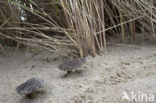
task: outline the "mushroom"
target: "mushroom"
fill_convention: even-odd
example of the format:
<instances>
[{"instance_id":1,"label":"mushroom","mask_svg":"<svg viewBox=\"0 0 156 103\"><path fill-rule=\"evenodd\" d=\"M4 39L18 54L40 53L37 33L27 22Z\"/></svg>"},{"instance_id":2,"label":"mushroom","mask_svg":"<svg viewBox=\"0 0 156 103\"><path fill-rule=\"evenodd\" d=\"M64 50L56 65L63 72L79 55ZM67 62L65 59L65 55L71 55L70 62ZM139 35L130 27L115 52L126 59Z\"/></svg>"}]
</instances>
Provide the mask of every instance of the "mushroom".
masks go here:
<instances>
[{"instance_id":1,"label":"mushroom","mask_svg":"<svg viewBox=\"0 0 156 103\"><path fill-rule=\"evenodd\" d=\"M61 64L59 67L60 70L67 71L67 74L73 72L71 71L75 71L80 70L80 68L83 64L84 62L85 64L85 58L75 58L68 60Z\"/></svg>"},{"instance_id":2,"label":"mushroom","mask_svg":"<svg viewBox=\"0 0 156 103\"><path fill-rule=\"evenodd\" d=\"M30 79L18 86L16 89L19 94L23 94L31 97L38 91L42 89L44 86L45 88L45 84L44 80L36 78L30 78Z\"/></svg>"}]
</instances>

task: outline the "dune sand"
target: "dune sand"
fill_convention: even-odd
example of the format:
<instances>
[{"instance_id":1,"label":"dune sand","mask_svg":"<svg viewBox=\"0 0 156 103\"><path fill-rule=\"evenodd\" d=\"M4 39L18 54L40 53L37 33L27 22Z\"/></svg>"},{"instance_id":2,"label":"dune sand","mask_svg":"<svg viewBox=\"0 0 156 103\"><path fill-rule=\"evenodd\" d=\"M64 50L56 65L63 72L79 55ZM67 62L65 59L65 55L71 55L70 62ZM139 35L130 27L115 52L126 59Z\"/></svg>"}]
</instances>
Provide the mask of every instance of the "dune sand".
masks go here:
<instances>
[{"instance_id":1,"label":"dune sand","mask_svg":"<svg viewBox=\"0 0 156 103\"><path fill-rule=\"evenodd\" d=\"M66 59L54 53L48 59L46 59L49 54L45 52L43 52L33 58L28 60L31 56L32 58L33 53L25 53L18 51L15 55L7 57L0 55L0 103L137 103L140 101L143 103L155 103L156 99L152 102L152 96L156 96L156 46L149 44L135 47L131 46L125 46L109 45L105 54L106 55L101 55L94 58L90 57L86 57L87 61L82 67L83 71L73 73L65 77L65 72L59 70L58 67L62 62L66 60ZM29 99L24 96L19 95L16 91L16 87L31 77L43 78L46 82L46 86L43 93L38 94L34 99ZM129 96L128 100L125 96ZM141 97L144 95L143 99ZM135 98L133 97L135 94Z\"/></svg>"}]
</instances>

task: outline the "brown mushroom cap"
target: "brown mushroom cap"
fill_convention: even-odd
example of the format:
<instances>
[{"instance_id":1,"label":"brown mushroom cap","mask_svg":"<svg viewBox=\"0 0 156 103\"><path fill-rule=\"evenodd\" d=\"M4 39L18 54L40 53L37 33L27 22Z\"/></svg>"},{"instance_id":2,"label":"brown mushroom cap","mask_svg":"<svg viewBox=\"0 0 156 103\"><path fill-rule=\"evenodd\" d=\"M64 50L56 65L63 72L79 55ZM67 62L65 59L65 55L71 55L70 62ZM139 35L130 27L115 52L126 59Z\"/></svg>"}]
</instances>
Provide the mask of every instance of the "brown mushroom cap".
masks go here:
<instances>
[{"instance_id":1,"label":"brown mushroom cap","mask_svg":"<svg viewBox=\"0 0 156 103\"><path fill-rule=\"evenodd\" d=\"M74 58L70 60L68 60L59 66L59 70L60 69L64 71L70 71L75 70L80 67L81 67L84 62L85 62L85 58Z\"/></svg>"},{"instance_id":2,"label":"brown mushroom cap","mask_svg":"<svg viewBox=\"0 0 156 103\"><path fill-rule=\"evenodd\" d=\"M45 86L45 84L44 80L43 80L36 78L31 78L25 82L17 87L16 89L19 94L28 94L38 90L39 89Z\"/></svg>"}]
</instances>

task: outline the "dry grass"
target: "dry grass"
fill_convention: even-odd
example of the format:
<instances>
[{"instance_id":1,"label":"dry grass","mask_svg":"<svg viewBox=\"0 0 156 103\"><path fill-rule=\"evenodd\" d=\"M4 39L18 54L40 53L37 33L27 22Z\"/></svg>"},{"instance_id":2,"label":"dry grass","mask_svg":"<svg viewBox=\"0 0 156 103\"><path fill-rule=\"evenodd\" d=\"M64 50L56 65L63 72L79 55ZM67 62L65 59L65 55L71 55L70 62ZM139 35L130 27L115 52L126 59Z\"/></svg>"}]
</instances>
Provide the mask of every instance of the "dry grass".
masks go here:
<instances>
[{"instance_id":1,"label":"dry grass","mask_svg":"<svg viewBox=\"0 0 156 103\"><path fill-rule=\"evenodd\" d=\"M132 42L136 42L136 32L148 32L148 36L152 38L152 39L156 39L156 32L155 34L156 28L156 1L152 0L148 1L149 0L110 0L51 0L44 2L44 0L40 1L28 2L16 2L13 0L9 0L7 1L0 1L0 16L1 14L0 23L0 33L2 44L12 44L14 43L17 48L22 44L38 48L42 48L52 52L56 52L62 55L67 56L69 55L65 51L72 52L72 54L82 57L89 55L95 56L103 51L101 50L106 50L106 43L107 45L106 39L113 37L120 38L124 44L130 36ZM23 22L20 17L24 15L27 19ZM24 11L23 15L20 10ZM17 42L12 42L12 40Z\"/></svg>"},{"instance_id":2,"label":"dry grass","mask_svg":"<svg viewBox=\"0 0 156 103\"><path fill-rule=\"evenodd\" d=\"M91 54L94 56L95 56L97 51L101 50L102 48L106 48L106 45L105 32L102 32L97 35L95 35L98 31L105 30L104 13L104 9L103 0L96 1L80 0L71 1L67 0L62 0L61 2L63 6L65 12L66 18L68 22L68 27L75 32L73 32L75 39L74 39L78 45L78 49L81 57L85 56L86 55Z\"/></svg>"}]
</instances>

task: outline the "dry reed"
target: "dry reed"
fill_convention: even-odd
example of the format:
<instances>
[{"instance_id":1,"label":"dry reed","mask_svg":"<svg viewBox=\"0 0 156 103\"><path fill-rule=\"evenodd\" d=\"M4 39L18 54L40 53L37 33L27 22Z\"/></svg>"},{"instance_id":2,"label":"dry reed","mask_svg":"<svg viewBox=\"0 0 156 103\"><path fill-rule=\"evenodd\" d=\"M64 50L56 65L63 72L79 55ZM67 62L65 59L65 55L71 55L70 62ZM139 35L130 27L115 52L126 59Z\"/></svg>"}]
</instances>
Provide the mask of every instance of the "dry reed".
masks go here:
<instances>
[{"instance_id":1,"label":"dry reed","mask_svg":"<svg viewBox=\"0 0 156 103\"><path fill-rule=\"evenodd\" d=\"M14 43L11 41L17 41L15 46L19 47L22 44L33 46L37 48L42 48L52 52L56 52L64 56L68 56L67 52L68 53L74 52L77 56L83 57L89 55L95 56L103 50L106 50L107 38L111 38L115 36L115 38L120 38L124 44L130 36L132 42L136 42L136 32L140 31L142 32L148 32L148 36L156 40L156 32L155 34L156 28L156 1L154 0L149 1L145 0L139 1L141 0L59 0L43 1L45 0L39 2L35 0L30 2L26 2L18 0L17 1L11 0L7 1L0 1L0 16L1 14L0 23L0 35L2 43L1 48L4 43L6 45ZM21 22L21 13L21 9L26 15L26 20Z\"/></svg>"}]
</instances>

